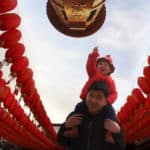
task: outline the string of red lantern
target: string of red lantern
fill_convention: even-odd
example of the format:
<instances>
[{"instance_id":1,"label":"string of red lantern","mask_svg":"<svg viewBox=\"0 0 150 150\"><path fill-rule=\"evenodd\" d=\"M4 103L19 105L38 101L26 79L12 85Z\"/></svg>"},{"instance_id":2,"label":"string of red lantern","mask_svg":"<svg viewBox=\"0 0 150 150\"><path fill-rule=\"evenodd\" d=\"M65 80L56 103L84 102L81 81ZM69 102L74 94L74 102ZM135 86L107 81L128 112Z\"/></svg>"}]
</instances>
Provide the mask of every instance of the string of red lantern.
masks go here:
<instances>
[{"instance_id":1,"label":"string of red lantern","mask_svg":"<svg viewBox=\"0 0 150 150\"><path fill-rule=\"evenodd\" d=\"M0 127L1 125L0 130L1 135L5 130L5 133L8 133L6 137L6 134L4 135L6 139L10 140L11 137L11 142L17 143L17 145L22 147L23 146L24 148L39 149L44 149L45 147L42 143L32 136L32 134L18 124L18 122L12 118L11 118L9 113L4 111L0 106L0 121L1 119ZM27 137L28 141L24 140L25 139L26 139Z\"/></svg>"},{"instance_id":2,"label":"string of red lantern","mask_svg":"<svg viewBox=\"0 0 150 150\"><path fill-rule=\"evenodd\" d=\"M38 139L40 139L43 143L52 148L55 148L55 145L49 141L49 139L45 138L47 137L43 135L45 134L43 133L39 130L38 129L30 120L26 114L25 114L23 109L21 107L18 102L15 98L13 94L11 94L11 91L9 87L7 85L6 87L6 82L2 79L0 79L1 86L0 87L0 98L1 102L3 102L4 107L8 109L9 113L10 113L18 120L19 124L29 131L31 133Z\"/></svg>"},{"instance_id":3,"label":"string of red lantern","mask_svg":"<svg viewBox=\"0 0 150 150\"><path fill-rule=\"evenodd\" d=\"M17 0L1 0L0 7L0 20L0 30L4 32L0 35L0 47L7 49L6 53L5 54L5 60L1 61L1 65L4 65L6 61L8 65L11 64L11 65L10 69L12 78L16 77L17 81L17 83L16 87L20 87L18 89L19 92L19 89L26 103L27 98L31 98L29 103L27 103L29 107L30 107L36 118L43 127L51 139L54 143L54 144L42 133L39 130L30 120L26 114L24 112L20 105L16 100L14 96L11 92L10 88L6 86L6 84L5 80L1 79L0 80L1 89L0 90L0 97L4 104L4 107L8 109L11 114L18 120L19 127L24 126L22 127L29 131L28 132L32 133L32 135L36 141L40 143L39 140L41 140L43 145L46 144L46 148L48 147L54 149L56 149L56 134L50 120L49 119L45 111L43 106L39 95L35 86L34 80L32 79L33 75L32 71L29 67L28 69L29 62L27 57L23 56L25 49L24 45L20 43L18 43L21 38L21 32L17 29L16 28L20 25L21 17L14 13L6 13L9 11L13 9L17 6ZM23 143L16 141L18 135L15 135L12 139L11 135L9 136L6 134L5 138L11 141L14 137L14 142L17 144L22 144L19 146L26 146ZM3 129L3 133L5 131L11 130L8 128L4 130ZM10 80L6 83L8 84L12 81ZM18 92L14 91L16 95L16 93ZM13 120L8 120L11 121Z\"/></svg>"},{"instance_id":4,"label":"string of red lantern","mask_svg":"<svg viewBox=\"0 0 150 150\"><path fill-rule=\"evenodd\" d=\"M121 108L117 115L124 132L125 139L127 144L132 144L136 142L144 139L148 137L150 137L150 129L149 125L150 121L150 80L150 56L148 56L147 60L148 66L145 66L143 69L143 76L140 76L137 80L137 81L139 88L135 88L132 90L131 95L128 96L127 99L126 103Z\"/></svg>"},{"instance_id":5,"label":"string of red lantern","mask_svg":"<svg viewBox=\"0 0 150 150\"><path fill-rule=\"evenodd\" d=\"M4 48L9 48L9 49L6 53L6 58L7 62L13 61L12 62L12 64L15 60L17 61L12 65L11 70L11 71L14 77L16 72L17 71L21 70L25 68L25 66L22 67L22 65L28 65L22 62L28 59L26 59L20 58L20 60L16 60L17 59L22 56L24 52L20 51L16 51L15 48L21 36L22 35L16 32L19 30L14 29L12 30L10 30L2 34L0 40L1 38L1 46ZM45 124L42 120L41 124L44 128L46 131L47 132L48 132L51 137L52 138L56 139L56 134L53 128L49 119L45 113L43 114L43 118L47 118L45 119L46 123ZM22 86L22 90L24 89ZM40 118L37 116L36 114L37 118ZM44 107L40 108L43 109L43 108ZM13 39L12 37L13 34ZM13 45L13 49L12 47ZM15 56L14 54L15 52ZM19 53L16 53L17 52ZM28 89L29 91L29 88Z\"/></svg>"}]
</instances>

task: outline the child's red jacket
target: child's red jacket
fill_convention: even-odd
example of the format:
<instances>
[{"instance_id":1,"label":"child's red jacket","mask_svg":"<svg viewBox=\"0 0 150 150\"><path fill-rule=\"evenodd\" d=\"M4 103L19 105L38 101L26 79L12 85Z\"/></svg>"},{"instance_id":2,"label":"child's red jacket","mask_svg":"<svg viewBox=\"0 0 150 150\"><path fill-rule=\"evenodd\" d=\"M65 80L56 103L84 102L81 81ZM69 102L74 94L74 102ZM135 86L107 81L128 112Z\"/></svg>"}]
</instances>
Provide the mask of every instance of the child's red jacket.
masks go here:
<instances>
[{"instance_id":1,"label":"child's red jacket","mask_svg":"<svg viewBox=\"0 0 150 150\"><path fill-rule=\"evenodd\" d=\"M118 93L117 95L116 87L114 81L111 77L112 76L107 75L103 75L97 68L96 64L97 60L97 58L99 55L99 54L95 52L90 54L89 54L86 66L86 68L89 78L87 82L85 84L81 92L80 97L82 100L86 100L85 99L88 92L88 89L93 82L98 81L104 81L108 84L109 90L109 96L107 98L108 103L110 104L115 103L113 102L117 99Z\"/></svg>"}]
</instances>

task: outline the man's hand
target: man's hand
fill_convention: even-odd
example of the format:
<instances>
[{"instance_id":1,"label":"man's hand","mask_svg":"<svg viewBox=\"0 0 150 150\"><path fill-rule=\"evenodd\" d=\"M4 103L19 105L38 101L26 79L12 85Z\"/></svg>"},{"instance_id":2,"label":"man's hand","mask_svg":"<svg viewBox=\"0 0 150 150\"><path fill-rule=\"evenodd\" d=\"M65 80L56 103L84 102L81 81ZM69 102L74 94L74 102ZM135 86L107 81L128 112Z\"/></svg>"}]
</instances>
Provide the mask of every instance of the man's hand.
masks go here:
<instances>
[{"instance_id":1,"label":"man's hand","mask_svg":"<svg viewBox=\"0 0 150 150\"><path fill-rule=\"evenodd\" d=\"M81 114L76 114L71 116L66 120L66 121L64 125L65 125L66 128L73 128L81 124L81 123L83 119L82 117L84 116Z\"/></svg>"},{"instance_id":2,"label":"man's hand","mask_svg":"<svg viewBox=\"0 0 150 150\"><path fill-rule=\"evenodd\" d=\"M70 129L65 131L63 135L65 136L63 137L68 137L72 138L77 137L79 136L79 132L77 127Z\"/></svg>"},{"instance_id":3,"label":"man's hand","mask_svg":"<svg viewBox=\"0 0 150 150\"><path fill-rule=\"evenodd\" d=\"M105 141L106 141L113 144L114 142L113 136L112 136L111 132L108 132L107 130L105 137Z\"/></svg>"},{"instance_id":4,"label":"man's hand","mask_svg":"<svg viewBox=\"0 0 150 150\"><path fill-rule=\"evenodd\" d=\"M110 119L105 119L104 124L104 128L109 131L113 133L119 133L121 129L120 128L119 124L116 122Z\"/></svg>"}]
</instances>

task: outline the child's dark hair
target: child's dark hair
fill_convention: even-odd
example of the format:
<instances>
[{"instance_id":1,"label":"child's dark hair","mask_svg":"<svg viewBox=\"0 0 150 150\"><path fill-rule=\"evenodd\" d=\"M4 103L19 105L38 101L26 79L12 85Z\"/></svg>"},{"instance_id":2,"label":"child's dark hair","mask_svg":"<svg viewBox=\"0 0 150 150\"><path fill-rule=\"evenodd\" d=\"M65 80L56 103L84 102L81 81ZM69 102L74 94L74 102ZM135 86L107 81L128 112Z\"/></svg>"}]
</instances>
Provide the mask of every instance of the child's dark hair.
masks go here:
<instances>
[{"instance_id":1,"label":"child's dark hair","mask_svg":"<svg viewBox=\"0 0 150 150\"><path fill-rule=\"evenodd\" d=\"M107 98L109 94L109 90L107 85L106 82L102 81L96 81L92 83L88 90L88 91L93 90L99 91L98 90L103 92L106 98Z\"/></svg>"}]
</instances>

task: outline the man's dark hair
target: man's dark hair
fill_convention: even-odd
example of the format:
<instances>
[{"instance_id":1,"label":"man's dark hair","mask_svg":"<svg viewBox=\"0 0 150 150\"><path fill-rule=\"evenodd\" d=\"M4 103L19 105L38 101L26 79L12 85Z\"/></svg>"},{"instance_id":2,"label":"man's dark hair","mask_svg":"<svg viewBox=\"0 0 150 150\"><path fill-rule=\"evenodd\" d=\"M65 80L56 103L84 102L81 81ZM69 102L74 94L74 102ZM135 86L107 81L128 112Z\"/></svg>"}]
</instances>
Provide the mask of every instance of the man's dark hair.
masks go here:
<instances>
[{"instance_id":1,"label":"man's dark hair","mask_svg":"<svg viewBox=\"0 0 150 150\"><path fill-rule=\"evenodd\" d=\"M91 90L98 91L98 90L103 92L106 98L107 96L108 98L109 93L109 89L107 84L105 83L107 82L101 81L96 81L92 83L88 90L89 92Z\"/></svg>"}]
</instances>

